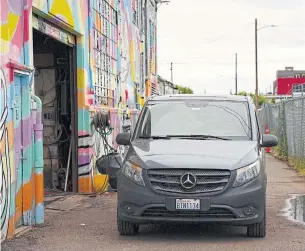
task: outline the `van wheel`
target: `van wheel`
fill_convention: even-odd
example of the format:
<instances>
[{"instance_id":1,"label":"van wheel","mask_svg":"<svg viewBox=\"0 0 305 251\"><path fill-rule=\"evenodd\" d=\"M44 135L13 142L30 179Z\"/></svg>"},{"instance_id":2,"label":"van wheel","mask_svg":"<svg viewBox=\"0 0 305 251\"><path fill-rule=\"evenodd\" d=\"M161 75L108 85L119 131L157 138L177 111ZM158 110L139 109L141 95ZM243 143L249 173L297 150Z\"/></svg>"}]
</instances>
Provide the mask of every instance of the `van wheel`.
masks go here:
<instances>
[{"instance_id":1,"label":"van wheel","mask_svg":"<svg viewBox=\"0 0 305 251\"><path fill-rule=\"evenodd\" d=\"M119 231L120 235L127 236L137 235L139 231L139 225L130 223L130 222L125 221L121 220L118 216L117 221L118 233Z\"/></svg>"},{"instance_id":2,"label":"van wheel","mask_svg":"<svg viewBox=\"0 0 305 251\"><path fill-rule=\"evenodd\" d=\"M112 178L109 179L109 183L111 187L111 188L117 190L117 179L113 178Z\"/></svg>"},{"instance_id":3,"label":"van wheel","mask_svg":"<svg viewBox=\"0 0 305 251\"><path fill-rule=\"evenodd\" d=\"M249 225L247 228L247 233L248 237L253 237L262 238L266 236L266 205L264 211L264 216L262 221L258 223Z\"/></svg>"}]
</instances>

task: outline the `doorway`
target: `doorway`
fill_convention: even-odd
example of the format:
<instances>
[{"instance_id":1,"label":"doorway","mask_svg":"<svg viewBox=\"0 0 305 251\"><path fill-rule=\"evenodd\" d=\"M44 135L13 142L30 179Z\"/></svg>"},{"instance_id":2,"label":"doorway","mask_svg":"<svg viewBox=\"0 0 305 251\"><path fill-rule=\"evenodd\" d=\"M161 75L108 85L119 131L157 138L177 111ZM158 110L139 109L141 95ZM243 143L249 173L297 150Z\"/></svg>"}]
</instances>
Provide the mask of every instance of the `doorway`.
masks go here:
<instances>
[{"instance_id":1,"label":"doorway","mask_svg":"<svg viewBox=\"0 0 305 251\"><path fill-rule=\"evenodd\" d=\"M22 215L23 209L23 195L22 191L23 181L23 159L24 161L23 144L24 140L23 127L22 119L23 115L23 111L22 111L25 106L23 104L23 94L22 87L24 86L23 81L27 80L23 75L15 74L14 77L14 112L13 116L14 126L14 137L15 157L16 183L15 189L16 195L16 202L15 200L16 206L16 222L15 220L16 227L23 225L23 219Z\"/></svg>"},{"instance_id":2,"label":"doorway","mask_svg":"<svg viewBox=\"0 0 305 251\"><path fill-rule=\"evenodd\" d=\"M75 79L76 69L75 47L69 46L33 28L33 44L35 75L35 80L34 85L35 93L42 101L42 122L44 126L43 140L44 144L43 154L44 156L44 178L45 190L52 191L77 191L77 180L72 182L72 177L77 177L77 100Z\"/></svg>"}]
</instances>

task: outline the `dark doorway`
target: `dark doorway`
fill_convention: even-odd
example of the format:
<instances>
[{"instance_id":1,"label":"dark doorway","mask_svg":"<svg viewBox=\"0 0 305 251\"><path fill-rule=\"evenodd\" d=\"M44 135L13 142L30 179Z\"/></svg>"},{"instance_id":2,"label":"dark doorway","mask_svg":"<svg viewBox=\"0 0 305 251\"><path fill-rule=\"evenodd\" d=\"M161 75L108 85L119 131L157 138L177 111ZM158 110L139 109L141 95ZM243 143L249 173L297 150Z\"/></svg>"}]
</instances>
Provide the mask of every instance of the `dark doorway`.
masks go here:
<instances>
[{"instance_id":1,"label":"dark doorway","mask_svg":"<svg viewBox=\"0 0 305 251\"><path fill-rule=\"evenodd\" d=\"M35 75L34 90L35 88L35 95L39 96L42 101L42 119L44 127L44 182L46 191L77 191L75 177L77 177L77 122L76 114L77 108L77 100L75 80L75 48L71 47L52 38L34 29L33 30L33 44ZM72 175L74 179L72 183Z\"/></svg>"}]
</instances>

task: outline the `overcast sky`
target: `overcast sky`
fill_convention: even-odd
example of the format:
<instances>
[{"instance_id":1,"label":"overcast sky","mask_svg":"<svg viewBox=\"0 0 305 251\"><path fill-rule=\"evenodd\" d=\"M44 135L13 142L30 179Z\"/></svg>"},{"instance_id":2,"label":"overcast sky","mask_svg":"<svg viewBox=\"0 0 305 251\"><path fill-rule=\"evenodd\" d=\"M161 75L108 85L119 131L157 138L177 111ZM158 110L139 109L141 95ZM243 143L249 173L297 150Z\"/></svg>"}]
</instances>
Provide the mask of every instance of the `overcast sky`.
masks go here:
<instances>
[{"instance_id":1,"label":"overcast sky","mask_svg":"<svg viewBox=\"0 0 305 251\"><path fill-rule=\"evenodd\" d=\"M277 28L264 28L258 32L259 90L263 92L269 91L278 70L283 69L287 66L292 66L297 70L305 70L305 0L171 0L170 5L162 4L158 10L158 74L170 81L171 76L170 69L170 62L173 61L173 75L174 83L191 87L197 94L204 93L205 88L207 93L229 93L235 90L235 53L238 53L238 89L253 92L255 88L254 19L258 17L258 27L269 25L277 25Z\"/></svg>"}]
</instances>

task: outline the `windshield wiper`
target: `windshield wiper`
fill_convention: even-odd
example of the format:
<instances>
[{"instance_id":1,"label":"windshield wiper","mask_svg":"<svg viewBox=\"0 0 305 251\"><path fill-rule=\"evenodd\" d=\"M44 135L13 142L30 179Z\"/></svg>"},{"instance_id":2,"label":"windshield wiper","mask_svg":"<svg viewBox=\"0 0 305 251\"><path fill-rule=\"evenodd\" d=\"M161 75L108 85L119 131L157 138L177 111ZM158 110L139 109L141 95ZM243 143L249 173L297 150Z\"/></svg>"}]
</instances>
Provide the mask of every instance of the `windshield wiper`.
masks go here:
<instances>
[{"instance_id":1,"label":"windshield wiper","mask_svg":"<svg viewBox=\"0 0 305 251\"><path fill-rule=\"evenodd\" d=\"M143 139L169 139L172 137L166 136L141 136L138 138Z\"/></svg>"},{"instance_id":2,"label":"windshield wiper","mask_svg":"<svg viewBox=\"0 0 305 251\"><path fill-rule=\"evenodd\" d=\"M155 135L157 136L141 136L138 138L143 139L169 139L174 138L187 139L204 140L210 139L227 140L232 140L227 138L211 135L173 135L159 136Z\"/></svg>"},{"instance_id":3,"label":"windshield wiper","mask_svg":"<svg viewBox=\"0 0 305 251\"><path fill-rule=\"evenodd\" d=\"M202 140L211 139L228 140L232 140L230 139L221 137L212 135L167 135L165 136L170 137L170 138L175 137L183 139L191 139Z\"/></svg>"},{"instance_id":4,"label":"windshield wiper","mask_svg":"<svg viewBox=\"0 0 305 251\"><path fill-rule=\"evenodd\" d=\"M243 129L247 135L250 140L251 138L251 137L247 131L246 130L244 126L244 125L250 130L251 134L252 133L252 129L247 123L241 115L237 112L228 107L216 105L211 105L209 106L214 106L220 108L236 117L239 121ZM243 126L243 122L244 124Z\"/></svg>"}]
</instances>

